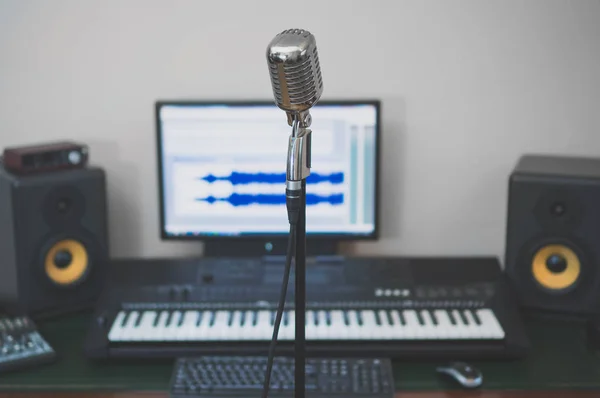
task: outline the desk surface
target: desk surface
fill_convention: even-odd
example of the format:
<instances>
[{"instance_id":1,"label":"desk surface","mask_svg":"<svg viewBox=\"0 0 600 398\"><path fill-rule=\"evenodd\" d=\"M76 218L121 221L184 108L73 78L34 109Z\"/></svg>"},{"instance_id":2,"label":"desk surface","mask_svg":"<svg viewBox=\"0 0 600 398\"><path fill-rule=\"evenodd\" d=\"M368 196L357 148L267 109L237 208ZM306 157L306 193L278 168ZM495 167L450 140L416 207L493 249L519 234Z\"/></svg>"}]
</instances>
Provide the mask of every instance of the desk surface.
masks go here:
<instances>
[{"instance_id":1,"label":"desk surface","mask_svg":"<svg viewBox=\"0 0 600 398\"><path fill-rule=\"evenodd\" d=\"M527 392L523 391L478 391L474 392L452 391L445 392L441 391L424 391L420 392L401 392L396 394L396 398L566 398L587 398L598 397L598 392L587 391L589 392L557 391L552 392L534 391ZM116 393L81 393L77 392L67 393L0 393L0 398L32 398L36 397L43 398L145 398L168 398L168 394L155 392L138 392Z\"/></svg>"},{"instance_id":2,"label":"desk surface","mask_svg":"<svg viewBox=\"0 0 600 398\"><path fill-rule=\"evenodd\" d=\"M467 394L444 382L435 373L433 368L440 363L428 362L394 362L394 374L399 398L451 397L513 398L528 397L580 397L599 396L585 391L600 391L600 356L589 351L586 345L584 325L571 322L537 319L525 319L533 346L531 352L525 359L512 362L478 362L473 364L482 370L484 377L484 391ZM55 364L25 371L1 375L0 380L0 397L29 396L44 397L69 396L68 392L73 392L73 397L165 397L172 369L172 361L151 361L98 363L87 360L81 351L90 315L81 314L39 324L40 331L61 356ZM43 391L61 393L45 395ZM27 394L10 394L10 392L22 392Z\"/></svg>"}]
</instances>

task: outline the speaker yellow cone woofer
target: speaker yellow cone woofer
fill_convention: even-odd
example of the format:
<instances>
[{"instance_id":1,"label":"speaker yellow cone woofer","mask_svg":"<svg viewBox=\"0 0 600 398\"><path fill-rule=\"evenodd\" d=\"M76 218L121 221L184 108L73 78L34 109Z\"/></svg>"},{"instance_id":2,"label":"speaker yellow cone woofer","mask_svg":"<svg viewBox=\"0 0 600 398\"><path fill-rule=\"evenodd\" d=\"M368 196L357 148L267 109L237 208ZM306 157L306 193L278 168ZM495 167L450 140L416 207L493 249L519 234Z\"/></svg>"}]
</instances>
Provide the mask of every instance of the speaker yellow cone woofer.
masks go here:
<instances>
[{"instance_id":1,"label":"speaker yellow cone woofer","mask_svg":"<svg viewBox=\"0 0 600 398\"><path fill-rule=\"evenodd\" d=\"M85 248L80 242L73 240L62 240L53 245L45 256L45 271L49 278L55 283L61 285L68 285L79 282L86 272L88 268L88 254Z\"/></svg>"},{"instance_id":2,"label":"speaker yellow cone woofer","mask_svg":"<svg viewBox=\"0 0 600 398\"><path fill-rule=\"evenodd\" d=\"M579 258L575 252L567 246L556 244L542 247L533 257L532 270L535 280L542 286L548 289L555 290L561 290L569 288L578 280L581 272L581 264Z\"/></svg>"}]
</instances>

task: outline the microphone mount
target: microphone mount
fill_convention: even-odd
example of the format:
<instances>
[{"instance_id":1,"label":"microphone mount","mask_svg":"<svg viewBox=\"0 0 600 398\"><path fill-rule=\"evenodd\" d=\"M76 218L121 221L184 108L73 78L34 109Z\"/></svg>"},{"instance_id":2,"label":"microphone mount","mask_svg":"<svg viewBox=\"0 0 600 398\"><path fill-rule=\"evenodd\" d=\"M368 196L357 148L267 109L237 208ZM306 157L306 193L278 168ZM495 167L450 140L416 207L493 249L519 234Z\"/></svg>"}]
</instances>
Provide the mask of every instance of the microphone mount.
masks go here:
<instances>
[{"instance_id":1,"label":"microphone mount","mask_svg":"<svg viewBox=\"0 0 600 398\"><path fill-rule=\"evenodd\" d=\"M312 119L309 112L307 111L297 114L291 114L291 119L292 132L289 138L288 148L286 189L291 190L295 190L299 189L299 183L310 175L311 161L311 135L312 131L308 128L311 124Z\"/></svg>"}]
</instances>

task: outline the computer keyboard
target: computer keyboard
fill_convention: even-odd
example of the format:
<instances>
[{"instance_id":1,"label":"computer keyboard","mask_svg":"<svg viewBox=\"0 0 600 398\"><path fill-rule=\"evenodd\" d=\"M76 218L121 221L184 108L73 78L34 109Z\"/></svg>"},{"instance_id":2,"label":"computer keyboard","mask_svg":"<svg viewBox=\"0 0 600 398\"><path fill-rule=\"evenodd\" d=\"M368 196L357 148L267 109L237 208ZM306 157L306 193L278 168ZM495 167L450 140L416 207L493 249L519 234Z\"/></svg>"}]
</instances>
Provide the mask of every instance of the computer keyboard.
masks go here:
<instances>
[{"instance_id":1,"label":"computer keyboard","mask_svg":"<svg viewBox=\"0 0 600 398\"><path fill-rule=\"evenodd\" d=\"M170 384L170 397L175 398L191 397L214 398L240 397L249 398L260 398L263 387L267 361L267 357L227 356L182 357L176 360ZM394 394L394 383L390 359L372 358L308 358L306 362L306 398L357 397L392 398ZM294 358L278 357L274 360L271 377L270 398L289 397L294 396Z\"/></svg>"}]
</instances>

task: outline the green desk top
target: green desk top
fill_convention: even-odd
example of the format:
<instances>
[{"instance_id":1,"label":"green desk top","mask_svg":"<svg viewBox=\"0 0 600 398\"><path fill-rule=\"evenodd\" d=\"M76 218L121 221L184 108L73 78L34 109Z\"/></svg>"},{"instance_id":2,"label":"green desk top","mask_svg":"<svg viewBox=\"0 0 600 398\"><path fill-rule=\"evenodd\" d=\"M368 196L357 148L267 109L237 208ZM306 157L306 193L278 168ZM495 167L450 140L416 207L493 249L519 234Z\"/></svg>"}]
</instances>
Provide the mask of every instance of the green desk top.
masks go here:
<instances>
[{"instance_id":1,"label":"green desk top","mask_svg":"<svg viewBox=\"0 0 600 398\"><path fill-rule=\"evenodd\" d=\"M96 391L101 390L120 391L127 390L150 391L167 391L171 371L172 361L135 363L129 362L94 363L86 359L82 353L83 341L86 333L89 315L79 315L38 324L41 332L60 355L58 361L53 364L14 373L3 374L0 378L0 390L61 390ZM525 319L533 346L528 357L520 361L504 362L482 362L472 363L483 370L485 389L523 389L527 390L570 389L600 389L600 357L587 350L584 325L576 323L536 319ZM429 362L408 362L396 361L394 365L397 390L409 391L449 389L453 386L441 381L434 373L434 367L439 363Z\"/></svg>"}]
</instances>

